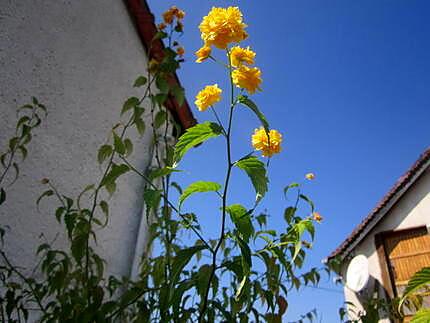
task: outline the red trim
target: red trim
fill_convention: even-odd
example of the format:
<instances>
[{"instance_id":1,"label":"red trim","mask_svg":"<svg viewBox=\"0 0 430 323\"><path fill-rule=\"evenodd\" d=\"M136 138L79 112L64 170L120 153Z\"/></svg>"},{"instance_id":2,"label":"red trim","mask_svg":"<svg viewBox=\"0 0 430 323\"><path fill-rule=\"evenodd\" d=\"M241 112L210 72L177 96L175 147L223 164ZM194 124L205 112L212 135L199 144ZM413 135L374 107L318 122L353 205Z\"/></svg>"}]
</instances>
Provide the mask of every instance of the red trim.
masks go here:
<instances>
[{"instance_id":1,"label":"red trim","mask_svg":"<svg viewBox=\"0 0 430 323\"><path fill-rule=\"evenodd\" d=\"M157 31L153 16L146 1L144 0L124 0L130 15L134 22L140 38L146 50L147 50L152 41L151 50L148 57L152 58L153 57L159 60L163 57L163 49L165 48L163 43L160 39L153 41L153 39ZM165 106L172 112L174 117L181 125L184 130L196 124L197 122L192 113L187 101L185 99L182 106L179 105L175 98L170 96ZM180 85L180 81L175 73L169 80L169 84L175 84Z\"/></svg>"},{"instance_id":2,"label":"red trim","mask_svg":"<svg viewBox=\"0 0 430 323\"><path fill-rule=\"evenodd\" d=\"M340 255L347 249L349 245L353 243L365 229L372 221L383 208L388 205L398 192L400 192L405 186L409 184L414 177L421 169L430 158L430 148L428 148L412 166L404 175L399 178L395 184L391 189L380 201L377 205L372 211L353 231L345 240L336 250L332 252L328 259L330 259Z\"/></svg>"}]
</instances>

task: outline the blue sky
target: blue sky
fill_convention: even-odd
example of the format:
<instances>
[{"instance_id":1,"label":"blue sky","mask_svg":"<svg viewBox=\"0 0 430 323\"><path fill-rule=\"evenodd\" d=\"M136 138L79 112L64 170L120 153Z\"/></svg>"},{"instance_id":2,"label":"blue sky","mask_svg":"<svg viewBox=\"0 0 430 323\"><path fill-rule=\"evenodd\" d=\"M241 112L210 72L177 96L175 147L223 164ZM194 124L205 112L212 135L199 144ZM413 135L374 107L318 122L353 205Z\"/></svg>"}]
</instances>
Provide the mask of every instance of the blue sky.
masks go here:
<instances>
[{"instance_id":1,"label":"blue sky","mask_svg":"<svg viewBox=\"0 0 430 323\"><path fill-rule=\"evenodd\" d=\"M312 170L317 176L315 181L306 185L306 191L313 199L325 220L318 228L315 246L308 260L308 266L316 266L344 239L394 183L430 144L430 60L430 23L428 19L430 3L426 1L251 1L149 0L149 4L156 17L173 4L185 10L185 35L180 39L186 50L186 61L178 72L197 120L202 121L213 118L211 114L198 112L193 105L195 94L206 84L218 83L227 92L226 75L219 67L210 62L195 64L193 52L201 46L198 24L212 6L239 6L244 15L250 37L244 44L252 47L257 53L256 64L263 72L263 91L253 97L268 118L272 126L284 134L283 152L272 159L270 167L270 195L263 201L275 225L281 225L283 210L287 205L282 196L283 187L293 181L302 181L304 174ZM339 322L337 311L343 300L340 288L324 280L320 286L330 290L309 288L291 298L287 319L294 320L301 314L316 307L322 316L322 322ZM223 181L222 140L199 147L184 159L180 167L187 172L177 179L185 185L198 179ZM250 151L249 136L259 123L248 111L240 111L236 117L234 156L238 158ZM218 221L217 214L207 210L216 205L212 198L203 196L189 202L189 207L196 208L208 235L215 235ZM251 203L253 195L247 179L235 171L231 202ZM216 107L222 113L226 105L220 104ZM215 56L222 58L222 51L215 51Z\"/></svg>"}]
</instances>

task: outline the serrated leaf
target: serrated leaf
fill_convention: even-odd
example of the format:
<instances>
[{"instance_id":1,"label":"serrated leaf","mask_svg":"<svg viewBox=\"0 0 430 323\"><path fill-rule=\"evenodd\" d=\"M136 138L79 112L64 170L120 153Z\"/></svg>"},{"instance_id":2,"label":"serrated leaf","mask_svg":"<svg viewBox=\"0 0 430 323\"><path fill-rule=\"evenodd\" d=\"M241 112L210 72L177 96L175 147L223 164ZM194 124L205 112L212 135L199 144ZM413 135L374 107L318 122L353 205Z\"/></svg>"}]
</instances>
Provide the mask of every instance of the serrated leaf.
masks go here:
<instances>
[{"instance_id":1,"label":"serrated leaf","mask_svg":"<svg viewBox=\"0 0 430 323\"><path fill-rule=\"evenodd\" d=\"M114 148L117 153L121 155L124 155L125 151L126 151L125 146L121 138L114 132L113 131L114 144Z\"/></svg>"},{"instance_id":2,"label":"serrated leaf","mask_svg":"<svg viewBox=\"0 0 430 323\"><path fill-rule=\"evenodd\" d=\"M185 133L181 135L177 142L175 146L174 161L179 162L188 150L197 145L202 143L211 138L219 136L222 132L222 128L218 124L210 122L206 122L196 125L187 129Z\"/></svg>"},{"instance_id":3,"label":"serrated leaf","mask_svg":"<svg viewBox=\"0 0 430 323\"><path fill-rule=\"evenodd\" d=\"M157 129L165 123L167 116L167 112L163 110L159 111L158 111L154 119L154 125Z\"/></svg>"},{"instance_id":4,"label":"serrated leaf","mask_svg":"<svg viewBox=\"0 0 430 323\"><path fill-rule=\"evenodd\" d=\"M135 87L139 87L145 85L147 82L147 78L144 76L139 76L135 81L133 86Z\"/></svg>"},{"instance_id":5,"label":"serrated leaf","mask_svg":"<svg viewBox=\"0 0 430 323\"><path fill-rule=\"evenodd\" d=\"M248 96L245 95L241 95L238 97L238 101L253 111L256 115L260 121L267 133L269 132L269 124L266 118L262 112L259 109L255 103L251 100L250 100Z\"/></svg>"},{"instance_id":6,"label":"serrated leaf","mask_svg":"<svg viewBox=\"0 0 430 323\"><path fill-rule=\"evenodd\" d=\"M182 205L185 200L194 193L203 192L217 191L221 189L221 185L219 183L206 181L198 181L189 185L183 192L179 198L179 207L180 209Z\"/></svg>"},{"instance_id":7,"label":"serrated leaf","mask_svg":"<svg viewBox=\"0 0 430 323\"><path fill-rule=\"evenodd\" d=\"M104 178L101 183L101 186L104 186L111 183L115 183L118 177L124 174L130 170L128 166L124 164L119 165L115 164L113 164L110 171L108 173Z\"/></svg>"},{"instance_id":8,"label":"serrated leaf","mask_svg":"<svg viewBox=\"0 0 430 323\"><path fill-rule=\"evenodd\" d=\"M130 97L124 102L123 107L121 111L121 115L122 115L129 110L139 105L140 101L137 97Z\"/></svg>"},{"instance_id":9,"label":"serrated leaf","mask_svg":"<svg viewBox=\"0 0 430 323\"><path fill-rule=\"evenodd\" d=\"M236 228L242 236L245 242L249 242L249 238L254 234L254 228L251 221L250 212L248 212L246 208L239 204L234 204L226 207L226 211L230 216L232 221L236 227Z\"/></svg>"},{"instance_id":10,"label":"serrated leaf","mask_svg":"<svg viewBox=\"0 0 430 323\"><path fill-rule=\"evenodd\" d=\"M160 177L164 177L172 173L173 172L179 172L181 171L171 167L165 167L152 170L149 174L148 176L150 180L153 180ZM172 184L173 186L173 183Z\"/></svg>"},{"instance_id":11,"label":"serrated leaf","mask_svg":"<svg viewBox=\"0 0 430 323\"><path fill-rule=\"evenodd\" d=\"M260 200L266 193L268 189L268 179L266 173L266 169L264 163L260 161L257 157L253 156L249 156L239 160L234 164L239 168L245 171L250 178L256 192L256 201Z\"/></svg>"},{"instance_id":12,"label":"serrated leaf","mask_svg":"<svg viewBox=\"0 0 430 323\"><path fill-rule=\"evenodd\" d=\"M109 157L110 157L113 151L112 148L112 146L108 145L103 145L99 148L98 155L98 160L99 164L101 164Z\"/></svg>"}]
</instances>

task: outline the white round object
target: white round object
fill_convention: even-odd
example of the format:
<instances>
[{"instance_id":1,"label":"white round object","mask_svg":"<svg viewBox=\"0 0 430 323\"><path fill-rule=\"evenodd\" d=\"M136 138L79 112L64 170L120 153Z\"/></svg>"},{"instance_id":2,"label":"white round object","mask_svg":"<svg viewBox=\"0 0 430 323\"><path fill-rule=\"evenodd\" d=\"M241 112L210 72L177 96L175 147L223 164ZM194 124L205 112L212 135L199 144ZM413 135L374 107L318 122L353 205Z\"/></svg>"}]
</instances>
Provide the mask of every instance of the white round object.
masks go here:
<instances>
[{"instance_id":1,"label":"white round object","mask_svg":"<svg viewBox=\"0 0 430 323\"><path fill-rule=\"evenodd\" d=\"M369 275L368 260L364 255L358 255L352 259L347 269L346 278L346 284L348 288L355 292L361 291L367 284L369 279Z\"/></svg>"}]
</instances>

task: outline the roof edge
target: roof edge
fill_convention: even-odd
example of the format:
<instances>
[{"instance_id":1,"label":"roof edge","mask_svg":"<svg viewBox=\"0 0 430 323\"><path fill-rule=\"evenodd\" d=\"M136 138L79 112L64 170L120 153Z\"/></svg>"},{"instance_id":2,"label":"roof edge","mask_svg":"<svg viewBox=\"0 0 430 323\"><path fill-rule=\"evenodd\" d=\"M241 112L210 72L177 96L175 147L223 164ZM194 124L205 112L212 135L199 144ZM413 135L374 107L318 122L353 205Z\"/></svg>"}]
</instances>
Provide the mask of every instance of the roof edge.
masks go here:
<instances>
[{"instance_id":1,"label":"roof edge","mask_svg":"<svg viewBox=\"0 0 430 323\"><path fill-rule=\"evenodd\" d=\"M430 165L430 147L423 152L415 163L398 179L394 185L382 199L378 203L375 207L366 217L339 246L339 247L328 256L328 260L330 260L340 256L343 261L347 254L359 244L364 238L383 218L393 206L408 190L411 186L422 174Z\"/></svg>"}]
</instances>

